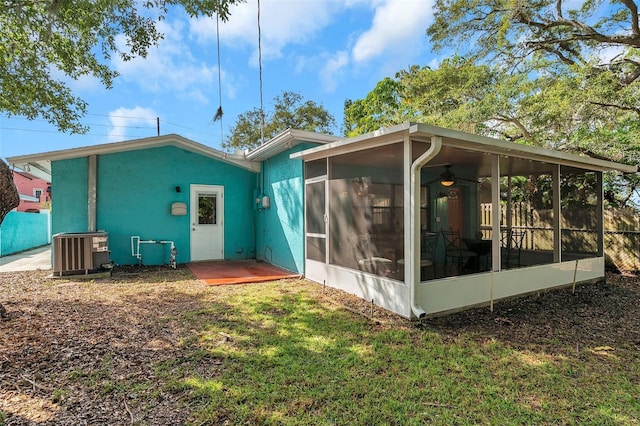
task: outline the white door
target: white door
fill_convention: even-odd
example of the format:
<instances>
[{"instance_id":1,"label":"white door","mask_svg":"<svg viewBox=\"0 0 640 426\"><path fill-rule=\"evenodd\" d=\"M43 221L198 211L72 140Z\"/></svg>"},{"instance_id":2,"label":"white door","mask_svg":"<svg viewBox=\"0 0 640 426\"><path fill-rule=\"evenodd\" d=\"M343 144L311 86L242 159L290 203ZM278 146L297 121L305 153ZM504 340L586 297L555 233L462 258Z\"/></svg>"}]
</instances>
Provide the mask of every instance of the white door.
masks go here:
<instances>
[{"instance_id":1,"label":"white door","mask_svg":"<svg viewBox=\"0 0 640 426\"><path fill-rule=\"evenodd\" d=\"M191 241L190 245L191 253L191 261L213 260L224 259L224 188L221 186L205 185L190 185L190 197Z\"/></svg>"}]
</instances>

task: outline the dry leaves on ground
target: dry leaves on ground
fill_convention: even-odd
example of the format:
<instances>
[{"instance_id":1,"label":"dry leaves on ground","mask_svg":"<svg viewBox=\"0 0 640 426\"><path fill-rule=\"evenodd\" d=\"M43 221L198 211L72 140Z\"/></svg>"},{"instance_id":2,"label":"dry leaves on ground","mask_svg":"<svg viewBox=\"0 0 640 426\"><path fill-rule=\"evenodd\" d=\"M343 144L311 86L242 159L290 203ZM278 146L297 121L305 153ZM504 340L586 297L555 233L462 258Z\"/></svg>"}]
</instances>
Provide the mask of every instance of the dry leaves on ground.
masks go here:
<instances>
[{"instance_id":1,"label":"dry leaves on ground","mask_svg":"<svg viewBox=\"0 0 640 426\"><path fill-rule=\"evenodd\" d=\"M201 310L209 294L223 294L233 288L203 286L185 269L132 268L118 271L110 278L90 282L47 279L48 271L0 274L0 294L9 316L0 322L0 422L9 425L38 424L145 424L160 425L185 423L189 417L188 399L165 382L170 379L157 368L165 363L171 366L175 381L188 376L189 372L180 369L193 355L182 343L198 334L184 319L184 313ZM494 312L485 307L416 323L411 323L364 301L334 289L316 287L316 294L327 303L335 303L366 316L374 312L374 319L387 327L428 327L453 338L465 333L504 340L514 347L543 350L548 353L562 352L572 348L612 355L620 348L637 352L640 348L640 289L635 278L608 274L607 283L579 286L575 294L568 288L496 304ZM211 376L221 366L214 360L202 359L201 364Z\"/></svg>"}]
</instances>

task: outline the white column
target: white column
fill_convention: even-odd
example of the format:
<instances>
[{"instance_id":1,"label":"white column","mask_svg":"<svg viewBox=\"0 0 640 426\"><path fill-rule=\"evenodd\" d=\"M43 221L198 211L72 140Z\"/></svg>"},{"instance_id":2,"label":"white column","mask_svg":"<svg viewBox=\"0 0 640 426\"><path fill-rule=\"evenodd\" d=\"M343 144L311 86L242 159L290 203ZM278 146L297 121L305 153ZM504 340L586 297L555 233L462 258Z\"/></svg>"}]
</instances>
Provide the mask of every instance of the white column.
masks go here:
<instances>
[{"instance_id":1,"label":"white column","mask_svg":"<svg viewBox=\"0 0 640 426\"><path fill-rule=\"evenodd\" d=\"M553 245L554 249L554 262L557 263L561 262L561 226L562 222L561 217L561 193L560 170L560 165L556 165L553 170L552 178L553 180L552 186L553 190L553 229L554 241Z\"/></svg>"},{"instance_id":2,"label":"white column","mask_svg":"<svg viewBox=\"0 0 640 426\"><path fill-rule=\"evenodd\" d=\"M492 271L499 271L501 266L501 252L500 247L501 241L500 216L500 157L497 155L491 155L491 181L492 223Z\"/></svg>"}]
</instances>

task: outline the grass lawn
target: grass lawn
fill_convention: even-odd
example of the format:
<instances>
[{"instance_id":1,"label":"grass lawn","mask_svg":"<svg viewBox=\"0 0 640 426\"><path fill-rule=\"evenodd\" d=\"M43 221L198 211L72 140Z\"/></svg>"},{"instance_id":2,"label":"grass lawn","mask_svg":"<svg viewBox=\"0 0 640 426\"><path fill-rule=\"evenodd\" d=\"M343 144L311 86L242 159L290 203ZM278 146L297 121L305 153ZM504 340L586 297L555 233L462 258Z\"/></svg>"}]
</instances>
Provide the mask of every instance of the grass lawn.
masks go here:
<instances>
[{"instance_id":1,"label":"grass lawn","mask_svg":"<svg viewBox=\"0 0 640 426\"><path fill-rule=\"evenodd\" d=\"M607 283L579 286L574 296L569 289L497 304L493 313L485 307L422 322L410 322L375 307L371 320L371 306L363 301L304 280L290 280L260 284L208 287L193 279L187 269L169 270L159 268L118 274L95 282L46 280L43 273L0 274L0 294L10 317L0 322L0 424L206 424L370 425L375 424L640 424L640 297L638 279L609 275Z\"/></svg>"}]
</instances>

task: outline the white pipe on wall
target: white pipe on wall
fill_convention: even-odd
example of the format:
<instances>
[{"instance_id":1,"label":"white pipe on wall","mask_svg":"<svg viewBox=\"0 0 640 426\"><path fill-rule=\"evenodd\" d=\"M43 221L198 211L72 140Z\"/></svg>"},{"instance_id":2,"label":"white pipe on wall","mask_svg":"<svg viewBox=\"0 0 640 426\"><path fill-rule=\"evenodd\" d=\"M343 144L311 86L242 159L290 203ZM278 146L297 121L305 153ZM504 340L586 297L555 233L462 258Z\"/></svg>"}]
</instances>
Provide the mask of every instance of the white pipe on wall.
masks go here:
<instances>
[{"instance_id":1,"label":"white pipe on wall","mask_svg":"<svg viewBox=\"0 0 640 426\"><path fill-rule=\"evenodd\" d=\"M168 240L143 240L138 236L131 236L131 244L132 256L137 258L139 263L142 263L142 256L140 248L140 244L169 244L170 248L169 265L174 269L176 269L176 261L177 251L175 247L174 241Z\"/></svg>"},{"instance_id":2,"label":"white pipe on wall","mask_svg":"<svg viewBox=\"0 0 640 426\"><path fill-rule=\"evenodd\" d=\"M408 232L409 238L405 240L405 252L408 247L410 256L405 253L405 259L408 259L405 265L405 276L408 280L407 284L410 286L410 301L411 311L417 318L421 318L426 315L426 311L420 307L416 306L415 287L420 281L420 237L420 207L419 202L420 198L421 172L422 166L430 161L440 152L442 145L442 136L431 136L431 146L419 157L411 164L410 173L410 189L408 206L410 211L409 216L409 226L405 226L405 233ZM409 155L411 151L410 146L409 149L405 149L405 162L411 161L411 155L407 156L407 150ZM404 145L410 145L412 140L408 139ZM405 188L405 200L407 191Z\"/></svg>"}]
</instances>

